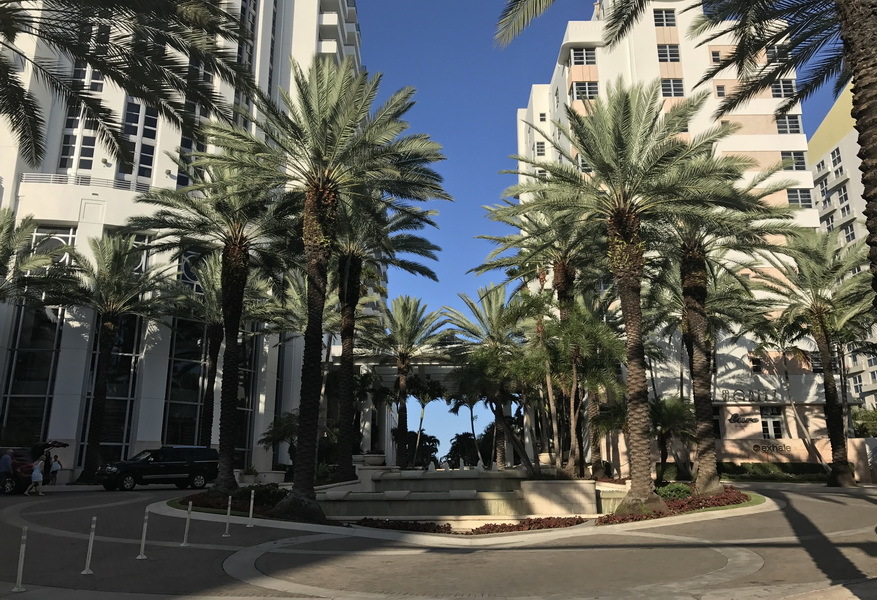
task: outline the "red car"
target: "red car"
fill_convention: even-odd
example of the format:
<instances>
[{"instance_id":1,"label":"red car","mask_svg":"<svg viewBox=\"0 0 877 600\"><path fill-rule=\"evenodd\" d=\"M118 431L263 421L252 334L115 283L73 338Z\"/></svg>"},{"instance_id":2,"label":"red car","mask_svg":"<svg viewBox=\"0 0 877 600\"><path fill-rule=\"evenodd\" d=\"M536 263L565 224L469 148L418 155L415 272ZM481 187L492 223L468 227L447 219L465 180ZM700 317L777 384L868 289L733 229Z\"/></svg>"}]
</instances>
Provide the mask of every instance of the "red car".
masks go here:
<instances>
[{"instance_id":1,"label":"red car","mask_svg":"<svg viewBox=\"0 0 877 600\"><path fill-rule=\"evenodd\" d=\"M45 454L46 450L57 448L66 448L70 444L54 441L49 441L38 444L32 447L12 447L13 452L12 461L13 474L11 478L7 478L5 482L2 482L4 487L3 491L5 494L22 493L31 484L31 476L35 460ZM5 451L6 447L0 446L0 450Z\"/></svg>"}]
</instances>

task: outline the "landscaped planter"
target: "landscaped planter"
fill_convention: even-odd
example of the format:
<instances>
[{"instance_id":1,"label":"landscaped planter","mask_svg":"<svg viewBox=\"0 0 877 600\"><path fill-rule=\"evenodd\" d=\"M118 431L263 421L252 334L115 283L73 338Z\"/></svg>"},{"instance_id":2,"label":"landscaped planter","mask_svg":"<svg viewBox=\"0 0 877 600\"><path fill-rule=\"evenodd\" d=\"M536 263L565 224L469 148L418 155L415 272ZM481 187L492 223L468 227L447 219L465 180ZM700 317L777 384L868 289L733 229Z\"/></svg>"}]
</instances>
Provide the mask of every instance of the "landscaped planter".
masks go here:
<instances>
[{"instance_id":1,"label":"landscaped planter","mask_svg":"<svg viewBox=\"0 0 877 600\"><path fill-rule=\"evenodd\" d=\"M385 455L381 454L367 454L363 456L364 464L371 466L379 466L385 464Z\"/></svg>"},{"instance_id":2,"label":"landscaped planter","mask_svg":"<svg viewBox=\"0 0 877 600\"><path fill-rule=\"evenodd\" d=\"M256 478L256 482L261 484L278 483L284 483L285 473L284 471L268 471L259 474Z\"/></svg>"}]
</instances>

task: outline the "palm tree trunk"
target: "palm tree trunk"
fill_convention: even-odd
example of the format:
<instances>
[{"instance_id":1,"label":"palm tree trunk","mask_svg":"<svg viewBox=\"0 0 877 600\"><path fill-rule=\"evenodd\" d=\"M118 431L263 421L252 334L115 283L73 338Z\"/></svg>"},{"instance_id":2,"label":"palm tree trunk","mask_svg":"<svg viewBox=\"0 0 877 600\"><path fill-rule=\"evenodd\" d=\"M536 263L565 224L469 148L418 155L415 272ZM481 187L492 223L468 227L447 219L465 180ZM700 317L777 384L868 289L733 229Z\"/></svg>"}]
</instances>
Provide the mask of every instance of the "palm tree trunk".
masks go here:
<instances>
[{"instance_id":1,"label":"palm tree trunk","mask_svg":"<svg viewBox=\"0 0 877 600\"><path fill-rule=\"evenodd\" d=\"M827 485L831 487L856 487L856 483L848 461L845 427L843 419L843 409L838 397L831 354L831 341L825 323L820 319L816 324L813 333L822 361L824 370L823 377L824 386L826 426L828 431L832 455L831 470L828 476Z\"/></svg>"},{"instance_id":2,"label":"palm tree trunk","mask_svg":"<svg viewBox=\"0 0 877 600\"><path fill-rule=\"evenodd\" d=\"M708 273L705 256L696 250L684 253L680 265L683 299L690 343L689 350L695 418L695 445L697 468L697 473L694 485L698 495L709 496L723 493L724 489L718 475L713 427L713 411L711 393L711 374L708 344L708 324L706 312Z\"/></svg>"},{"instance_id":3,"label":"palm tree trunk","mask_svg":"<svg viewBox=\"0 0 877 600\"><path fill-rule=\"evenodd\" d=\"M659 473L656 474L656 480L660 482L664 481L664 473L666 472L666 468L669 452L669 443L670 441L668 437L659 435L657 439L660 453Z\"/></svg>"},{"instance_id":4,"label":"palm tree trunk","mask_svg":"<svg viewBox=\"0 0 877 600\"><path fill-rule=\"evenodd\" d=\"M552 435L553 451L550 455L551 459L551 464L556 467L560 467L562 462L562 451L560 435L560 426L551 370L551 365L550 361L547 357L545 360L545 367L546 391L548 399ZM540 314L537 318L537 334L541 345L544 351L546 347L544 327L544 317Z\"/></svg>"},{"instance_id":5,"label":"palm tree trunk","mask_svg":"<svg viewBox=\"0 0 877 600\"><path fill-rule=\"evenodd\" d=\"M578 347L573 351L572 372L572 381L569 394L569 407L570 415L569 424L570 448L567 466L567 471L574 477L581 477L580 470L581 465L580 454L579 438L577 430L579 422L579 397L577 365L578 363Z\"/></svg>"},{"instance_id":6,"label":"palm tree trunk","mask_svg":"<svg viewBox=\"0 0 877 600\"><path fill-rule=\"evenodd\" d=\"M503 406L503 395L501 391L497 391L493 399L490 403L495 419L495 432L499 432L496 436L497 470L505 470L506 461L505 444L506 438L510 441L515 451L521 458L521 460L529 476L535 476L535 469L526 452L522 442L516 435L505 417ZM497 424L500 426L497 431Z\"/></svg>"},{"instance_id":7,"label":"palm tree trunk","mask_svg":"<svg viewBox=\"0 0 877 600\"><path fill-rule=\"evenodd\" d=\"M223 340L224 332L222 324L218 323L207 323L207 367L205 388L203 397L199 422L199 445L206 447L212 445L213 421L214 423L215 384L219 354Z\"/></svg>"},{"instance_id":8,"label":"palm tree trunk","mask_svg":"<svg viewBox=\"0 0 877 600\"><path fill-rule=\"evenodd\" d=\"M221 385L218 476L214 488L223 491L237 490L238 485L233 472L238 419L239 415L238 407L240 350L238 340L242 317L244 293L249 267L249 247L244 244L228 244L223 248L221 273L223 325L225 340L225 347L223 355L223 373Z\"/></svg>"},{"instance_id":9,"label":"palm tree trunk","mask_svg":"<svg viewBox=\"0 0 877 600\"><path fill-rule=\"evenodd\" d=\"M89 423L85 457L83 469L78 478L79 483L93 483L96 472L101 462L100 451L100 444L104 436L103 428L108 385L108 378L113 344L115 340L117 325L116 318L106 318L101 314L98 327L98 358L95 370L95 380L89 415Z\"/></svg>"},{"instance_id":10,"label":"palm tree trunk","mask_svg":"<svg viewBox=\"0 0 877 600\"><path fill-rule=\"evenodd\" d=\"M419 423L418 427L416 440L411 466L415 467L419 452L422 430L422 425L424 420L425 414L425 406L421 404L421 409Z\"/></svg>"},{"instance_id":11,"label":"palm tree trunk","mask_svg":"<svg viewBox=\"0 0 877 600\"><path fill-rule=\"evenodd\" d=\"M599 414L600 408L600 404L599 395L596 393L591 395L587 405L587 410L589 439L591 455L591 473L592 479L597 480L605 476L605 470L603 464L601 442L601 437L594 423Z\"/></svg>"},{"instance_id":12,"label":"palm tree trunk","mask_svg":"<svg viewBox=\"0 0 877 600\"><path fill-rule=\"evenodd\" d=\"M338 453L338 469L335 476L336 481L348 481L356 478L352 457L353 453L354 427L355 384L354 379L355 373L354 356L356 311L360 296L362 260L353 256L344 256L339 262L339 297L341 305L341 352L339 370L339 420Z\"/></svg>"},{"instance_id":13,"label":"palm tree trunk","mask_svg":"<svg viewBox=\"0 0 877 600\"><path fill-rule=\"evenodd\" d=\"M397 362L397 380L398 394L397 398L398 412L397 435L397 442L396 465L403 469L408 467L408 451L407 436L408 432L407 415L407 400L408 394L407 377L411 366L404 362Z\"/></svg>"},{"instance_id":14,"label":"palm tree trunk","mask_svg":"<svg viewBox=\"0 0 877 600\"><path fill-rule=\"evenodd\" d=\"M841 26L840 33L844 46L845 63L852 73L853 88L852 113L859 136L859 150L858 155L861 160L860 168L863 186L863 198L867 204L864 211L868 235L870 270L873 277L872 288L877 293L877 55L873 50L874 39L877 35L877 12L872 2L865 0L835 0L835 5ZM877 312L877 295L874 296L873 304Z\"/></svg>"},{"instance_id":15,"label":"palm tree trunk","mask_svg":"<svg viewBox=\"0 0 877 600\"><path fill-rule=\"evenodd\" d=\"M315 498L314 483L316 460L318 427L322 385L323 312L326 300L331 241L328 234L334 221L334 212L337 200L334 196L324 197L312 192L307 195L303 212L303 238L306 261L307 303L307 323L304 334L299 415L299 433L297 441L293 485L295 491L309 498Z\"/></svg>"},{"instance_id":16,"label":"palm tree trunk","mask_svg":"<svg viewBox=\"0 0 877 600\"><path fill-rule=\"evenodd\" d=\"M616 514L643 514L647 512L666 512L666 504L654 491L654 486L651 476L651 443L647 381L645 365L645 353L642 334L641 282L644 265L644 253L639 232L639 219L634 215L624 213L611 216L608 226L610 266L616 281L624 321L627 364L627 386L628 408L626 437L630 458L631 489L619 505Z\"/></svg>"},{"instance_id":17,"label":"palm tree trunk","mask_svg":"<svg viewBox=\"0 0 877 600\"><path fill-rule=\"evenodd\" d=\"M808 427L806 427L798 411L796 403L791 392L788 364L788 359L785 350L781 349L782 355L783 373L783 377L785 392L796 422L802 434L802 439L808 452L812 461L821 465L826 469L826 474L830 474L831 470L830 466L824 461L821 455L816 448Z\"/></svg>"},{"instance_id":18,"label":"palm tree trunk","mask_svg":"<svg viewBox=\"0 0 877 600\"><path fill-rule=\"evenodd\" d=\"M474 407L470 405L469 407L470 411L470 422L472 437L475 447L478 458L480 463L484 465L483 457L481 453L479 443L478 445L475 429Z\"/></svg>"}]
</instances>

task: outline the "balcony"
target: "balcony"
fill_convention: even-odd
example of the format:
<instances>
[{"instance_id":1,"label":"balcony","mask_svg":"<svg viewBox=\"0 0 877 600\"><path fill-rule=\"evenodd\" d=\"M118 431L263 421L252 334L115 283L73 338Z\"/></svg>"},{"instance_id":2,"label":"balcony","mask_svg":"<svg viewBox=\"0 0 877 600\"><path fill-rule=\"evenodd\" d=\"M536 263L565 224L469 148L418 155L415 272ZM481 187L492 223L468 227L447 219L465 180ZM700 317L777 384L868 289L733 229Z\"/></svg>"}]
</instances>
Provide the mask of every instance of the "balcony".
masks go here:
<instances>
[{"instance_id":1,"label":"balcony","mask_svg":"<svg viewBox=\"0 0 877 600\"><path fill-rule=\"evenodd\" d=\"M82 186L105 188L109 188L117 190L141 193L149 192L152 188L149 184L121 180L109 179L104 179L86 175L51 174L41 173L22 173L20 177L20 182L25 183Z\"/></svg>"}]
</instances>

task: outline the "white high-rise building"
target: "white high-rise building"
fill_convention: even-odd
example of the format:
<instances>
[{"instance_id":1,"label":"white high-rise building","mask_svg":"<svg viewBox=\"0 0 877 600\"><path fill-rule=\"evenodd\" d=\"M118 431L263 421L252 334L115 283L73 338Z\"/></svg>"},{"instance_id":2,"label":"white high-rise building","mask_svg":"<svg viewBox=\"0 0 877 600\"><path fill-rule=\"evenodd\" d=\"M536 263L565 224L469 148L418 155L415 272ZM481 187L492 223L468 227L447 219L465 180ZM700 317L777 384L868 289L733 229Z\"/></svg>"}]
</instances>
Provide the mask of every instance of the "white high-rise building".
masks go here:
<instances>
[{"instance_id":1,"label":"white high-rise building","mask_svg":"<svg viewBox=\"0 0 877 600\"><path fill-rule=\"evenodd\" d=\"M34 217L40 225L34 244L70 244L88 256L88 240L123 225L129 217L151 210L150 206L134 204L137 193L153 187L177 187L189 183L171 157L192 147L192 142L140 100L128 96L82 63L69 63L70 72L97 93L119 116L135 160L131 166L120 164L101 144L90 123L54 99L26 69L22 74L25 84L37 95L46 114L46 155L40 166L29 165L20 157L4 122L0 121L0 206ZM59 452L64 466L80 466L86 437L88 403L93 385L95 357L94 314L76 308L37 310L0 305L0 346L7 352L0 364L0 445L24 445L47 439L69 442L70 448ZM103 449L104 458L126 457L143 448L166 444L197 444L198 420L205 383L206 351L204 325L195 322L169 319L159 325L131 318L120 328L113 350ZM307 67L315 54L350 58L360 67L360 33L355 0L234 0L251 39L238 49L239 60L250 66L257 84L276 99L280 89L293 89L291 60ZM239 464L271 469L273 456L254 444L276 412L296 406L302 355L296 340L278 345L276 337L258 335L245 338L240 391ZM247 102L217 80L216 87L229 102ZM47 51L32 38L22 50L36 56ZM219 411L217 406L213 437L216 443Z\"/></svg>"},{"instance_id":2,"label":"white high-rise building","mask_svg":"<svg viewBox=\"0 0 877 600\"><path fill-rule=\"evenodd\" d=\"M657 0L651 3L641 19L618 45L612 48L603 45L605 16L612 0L597 1L592 20L569 22L548 83L532 85L527 106L517 111L517 153L530 159L551 160L560 158L551 144L568 145L556 124L568 125L567 106L584 115L585 103L605 93L609 85L620 79L629 84L659 81L666 106L701 90L710 93L704 108L688 126L691 136L717 124L712 116L721 102L739 83L731 68L696 88L705 72L735 49L731 38L719 37L701 45L702 39L691 39L688 34L698 11L690 0ZM791 361L789 390L784 386L782 360L778 353L769 357L755 353L756 345L752 340L728 338L717 340L713 395L716 438L720 459L748 462L809 460L801 440L806 426L814 438L826 438L820 375L799 361ZM813 195L813 176L807 166L807 146L798 105L781 117L774 114L779 106L796 89L794 77L779 81L722 119L739 124L739 130L716 145L716 153L751 157L755 165L747 178L788 160L788 165L776 178L795 181L789 189L767 197L768 204L798 206L794 221L803 227L817 228L820 222ZM654 381L649 394L690 396L687 361L678 339L665 345L665 362L653 364ZM520 181L537 172L535 166L519 161ZM769 48L759 59L768 62L785 50L779 46ZM753 440L782 439L785 443L757 444Z\"/></svg>"},{"instance_id":3,"label":"white high-rise building","mask_svg":"<svg viewBox=\"0 0 877 600\"><path fill-rule=\"evenodd\" d=\"M858 136L852 115L852 91L848 86L837 99L809 141L809 163L815 183L813 196L819 211L821 230L829 232L836 231L841 242L848 244L865 239L867 235L863 214L865 206L860 167ZM846 379L846 393L849 397L858 399L873 408L877 403L877 358L856 351L857 345L851 344L846 348L844 364Z\"/></svg>"}]
</instances>

